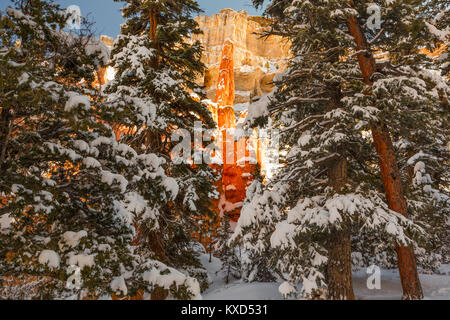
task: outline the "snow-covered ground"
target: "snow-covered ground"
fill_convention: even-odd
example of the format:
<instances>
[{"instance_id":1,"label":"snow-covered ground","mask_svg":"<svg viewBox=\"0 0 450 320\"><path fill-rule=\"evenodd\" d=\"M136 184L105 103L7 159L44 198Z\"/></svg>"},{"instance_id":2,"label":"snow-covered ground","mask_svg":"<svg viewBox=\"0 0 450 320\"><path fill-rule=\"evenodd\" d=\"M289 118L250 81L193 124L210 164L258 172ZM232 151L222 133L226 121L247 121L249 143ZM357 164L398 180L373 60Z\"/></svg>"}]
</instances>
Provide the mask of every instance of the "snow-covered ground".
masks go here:
<instances>
[{"instance_id":1,"label":"snow-covered ground","mask_svg":"<svg viewBox=\"0 0 450 320\"><path fill-rule=\"evenodd\" d=\"M209 289L202 295L204 300L279 300L283 298L278 291L279 283L244 283L238 280L225 285L223 278L223 274L220 273L221 263L219 259L212 257L210 264L209 259L209 255L203 255L201 258L202 263L208 271L212 282ZM367 280L370 275L366 274L365 269L354 273L353 280L355 294L357 299L364 300L393 300L400 299L402 295L400 280L398 271L394 270L381 270L381 289L368 290L367 285ZM431 275L421 274L420 277L422 285L424 291L425 299L432 300L450 300L450 265L443 265L440 270L441 275L435 274Z\"/></svg>"}]
</instances>

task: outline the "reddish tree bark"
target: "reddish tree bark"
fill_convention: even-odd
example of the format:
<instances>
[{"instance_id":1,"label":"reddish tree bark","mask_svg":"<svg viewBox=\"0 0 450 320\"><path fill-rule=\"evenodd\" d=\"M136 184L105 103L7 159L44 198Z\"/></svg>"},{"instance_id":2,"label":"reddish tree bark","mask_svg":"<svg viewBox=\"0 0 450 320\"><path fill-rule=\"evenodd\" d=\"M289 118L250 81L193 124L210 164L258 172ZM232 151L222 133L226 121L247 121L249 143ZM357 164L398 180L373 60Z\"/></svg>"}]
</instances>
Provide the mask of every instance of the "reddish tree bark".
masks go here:
<instances>
[{"instance_id":1,"label":"reddish tree bark","mask_svg":"<svg viewBox=\"0 0 450 320\"><path fill-rule=\"evenodd\" d=\"M389 208L401 214L406 217L408 217L406 200L404 194L403 187L391 137L387 126L378 124L372 124L371 130L376 150L379 156L379 164L386 196ZM397 244L396 248L398 259L398 265L403 291L403 299L423 299L423 293L417 269L415 256L413 248ZM361 52L357 55L364 82L369 85L373 84L371 78L376 70L376 62L366 38L361 29L360 25L355 17L351 17L348 21L348 28L356 43L356 50Z\"/></svg>"},{"instance_id":2,"label":"reddish tree bark","mask_svg":"<svg viewBox=\"0 0 450 320\"><path fill-rule=\"evenodd\" d=\"M149 36L152 41L153 41L154 45L154 49L158 51L159 50L159 46L157 37L158 17L159 12L157 8L152 7L150 10L150 17L149 15L150 27ZM152 64L153 69L157 69L159 64L159 60L157 56L153 59Z\"/></svg>"}]
</instances>

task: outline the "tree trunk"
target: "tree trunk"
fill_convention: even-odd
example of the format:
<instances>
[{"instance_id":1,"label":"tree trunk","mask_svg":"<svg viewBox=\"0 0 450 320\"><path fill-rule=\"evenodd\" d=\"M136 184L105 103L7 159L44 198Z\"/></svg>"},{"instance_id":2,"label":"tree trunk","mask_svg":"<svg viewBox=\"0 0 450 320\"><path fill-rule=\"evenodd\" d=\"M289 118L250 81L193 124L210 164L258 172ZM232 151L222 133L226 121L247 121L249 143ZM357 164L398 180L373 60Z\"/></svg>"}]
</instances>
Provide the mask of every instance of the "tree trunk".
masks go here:
<instances>
[{"instance_id":1,"label":"tree trunk","mask_svg":"<svg viewBox=\"0 0 450 320\"><path fill-rule=\"evenodd\" d=\"M4 163L6 160L7 149L9 141L11 137L11 132L13 123L13 117L9 109L9 108L0 108L0 172L3 172L4 167Z\"/></svg>"},{"instance_id":2,"label":"tree trunk","mask_svg":"<svg viewBox=\"0 0 450 320\"><path fill-rule=\"evenodd\" d=\"M403 187L397 162L390 134L386 125L373 124L371 128L374 142L376 150L379 156L379 164L386 196L389 208L401 214L408 218L406 200L404 196ZM396 248L398 259L398 265L403 291L403 299L423 299L423 294L417 270L416 261L413 249L397 244ZM364 82L369 85L373 84L371 78L376 70L376 63L366 38L362 31L358 22L355 17L351 17L348 21L349 30L355 41L356 45L356 51L363 51L357 55Z\"/></svg>"},{"instance_id":3,"label":"tree trunk","mask_svg":"<svg viewBox=\"0 0 450 320\"><path fill-rule=\"evenodd\" d=\"M347 227L340 230L335 229L331 232L329 237L328 258L327 272L328 286L328 299L333 300L354 300L355 298L353 290L352 281L351 250L350 232Z\"/></svg>"},{"instance_id":4,"label":"tree trunk","mask_svg":"<svg viewBox=\"0 0 450 320\"><path fill-rule=\"evenodd\" d=\"M391 138L386 127L376 127L372 132L376 149L379 156L379 164L381 171L386 196L390 209L408 217L406 200L404 196L400 174L393 147ZM423 293L417 269L415 256L413 248L404 246L397 244L396 248L398 259L398 268L399 268L403 292L403 299L409 300L412 299L423 299Z\"/></svg>"},{"instance_id":5,"label":"tree trunk","mask_svg":"<svg viewBox=\"0 0 450 320\"><path fill-rule=\"evenodd\" d=\"M162 235L159 231L150 231L148 235L147 236L147 241L158 260L166 264L170 262L168 258L165 253L163 236Z\"/></svg>"},{"instance_id":6,"label":"tree trunk","mask_svg":"<svg viewBox=\"0 0 450 320\"><path fill-rule=\"evenodd\" d=\"M328 293L328 299L335 300L355 300L352 283L351 245L351 235L348 221L344 218L340 229L334 228L331 232L328 241L328 260L327 271ZM345 158L341 157L332 162L328 170L328 177L330 186L332 186L336 192L341 192L346 183L347 177L347 162Z\"/></svg>"},{"instance_id":7,"label":"tree trunk","mask_svg":"<svg viewBox=\"0 0 450 320\"><path fill-rule=\"evenodd\" d=\"M158 9L154 7L150 9L150 18L149 16L150 24L149 38L153 41L154 45L154 49L159 52L159 46L157 37L158 17L159 12ZM154 56L156 57L151 61L153 69L157 69L159 64L159 60L158 56Z\"/></svg>"},{"instance_id":8,"label":"tree trunk","mask_svg":"<svg viewBox=\"0 0 450 320\"><path fill-rule=\"evenodd\" d=\"M169 263L169 260L165 253L163 235L158 231L150 231L146 236L148 243L158 259L162 262ZM158 22L158 16L159 12L157 8L153 7L150 9L149 22L150 20L149 32L149 36L152 41L154 45L154 48L157 52L159 49L157 34ZM153 151L154 152L161 149L161 134L157 132L153 132L149 131L146 137L145 146L150 146ZM156 288L152 293L152 300L163 300L167 295L166 290L160 288ZM152 61L152 67L156 70L159 66L159 60L157 55Z\"/></svg>"},{"instance_id":9,"label":"tree trunk","mask_svg":"<svg viewBox=\"0 0 450 320\"><path fill-rule=\"evenodd\" d=\"M151 293L151 300L166 300L168 296L169 292L169 291L165 289L160 287L155 287Z\"/></svg>"}]
</instances>

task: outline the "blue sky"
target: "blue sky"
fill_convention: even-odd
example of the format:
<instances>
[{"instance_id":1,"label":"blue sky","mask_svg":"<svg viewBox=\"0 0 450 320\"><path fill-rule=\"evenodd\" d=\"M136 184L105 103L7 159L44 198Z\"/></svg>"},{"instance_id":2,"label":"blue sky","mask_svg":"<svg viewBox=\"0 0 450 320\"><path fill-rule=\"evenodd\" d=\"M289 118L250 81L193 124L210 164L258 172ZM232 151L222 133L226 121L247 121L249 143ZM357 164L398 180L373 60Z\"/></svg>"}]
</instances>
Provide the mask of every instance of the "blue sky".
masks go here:
<instances>
[{"instance_id":1,"label":"blue sky","mask_svg":"<svg viewBox=\"0 0 450 320\"><path fill-rule=\"evenodd\" d=\"M55 1L65 7L72 5L78 5L81 9L83 16L87 16L90 20L95 22L94 30L97 35L104 34L115 38L120 31L120 25L123 21L121 16L120 9L123 3L118 3L111 0L57 0ZM257 11L251 4L251 0L198 0L200 7L206 12L203 14L211 15L218 12L223 8L232 8L236 10L245 9L249 14L256 15L262 15L262 10ZM10 0L0 0L0 10L3 10L11 3Z\"/></svg>"}]
</instances>

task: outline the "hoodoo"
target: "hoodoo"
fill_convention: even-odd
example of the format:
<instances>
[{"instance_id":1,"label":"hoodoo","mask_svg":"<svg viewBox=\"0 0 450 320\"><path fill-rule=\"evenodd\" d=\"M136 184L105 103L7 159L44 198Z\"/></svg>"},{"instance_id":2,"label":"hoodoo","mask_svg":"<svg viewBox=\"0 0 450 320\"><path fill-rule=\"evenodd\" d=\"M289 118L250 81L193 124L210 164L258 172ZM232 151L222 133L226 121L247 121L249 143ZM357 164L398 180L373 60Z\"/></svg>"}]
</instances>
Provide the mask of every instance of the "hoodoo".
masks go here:
<instances>
[{"instance_id":1,"label":"hoodoo","mask_svg":"<svg viewBox=\"0 0 450 320\"><path fill-rule=\"evenodd\" d=\"M236 117L234 107L235 90L234 79L234 45L232 41L228 39L224 42L216 93L216 99L218 124L222 148L223 174L219 189L221 192L218 211L221 215L228 214L233 221L237 221L242 204L246 194L246 189L251 180L251 171L255 168L249 161L248 139L244 138L237 142L234 139L234 131L236 127Z\"/></svg>"},{"instance_id":2,"label":"hoodoo","mask_svg":"<svg viewBox=\"0 0 450 320\"><path fill-rule=\"evenodd\" d=\"M202 61L206 66L206 71L202 78L198 80L199 84L204 86L208 99L217 103L210 105L210 110L220 129L220 136L218 140L225 138L226 129L230 133L227 140L219 142L223 148L223 165L220 169L223 173L222 178L216 185L220 195L220 201L211 201L220 215L227 213L233 221L237 221L241 207L246 195L246 188L250 184L256 161L265 169L262 141L255 141L254 136L249 138L234 142L231 134L238 124L239 120L245 118L250 101L269 93L274 89L272 82L275 75L286 69L286 60L289 55L290 43L278 35L261 38L260 34L267 30L270 21L262 17L250 16L243 10L237 11L230 9L223 9L219 13L209 17L202 15L195 19L203 33L192 35L192 41L200 41L204 49Z\"/></svg>"}]
</instances>

